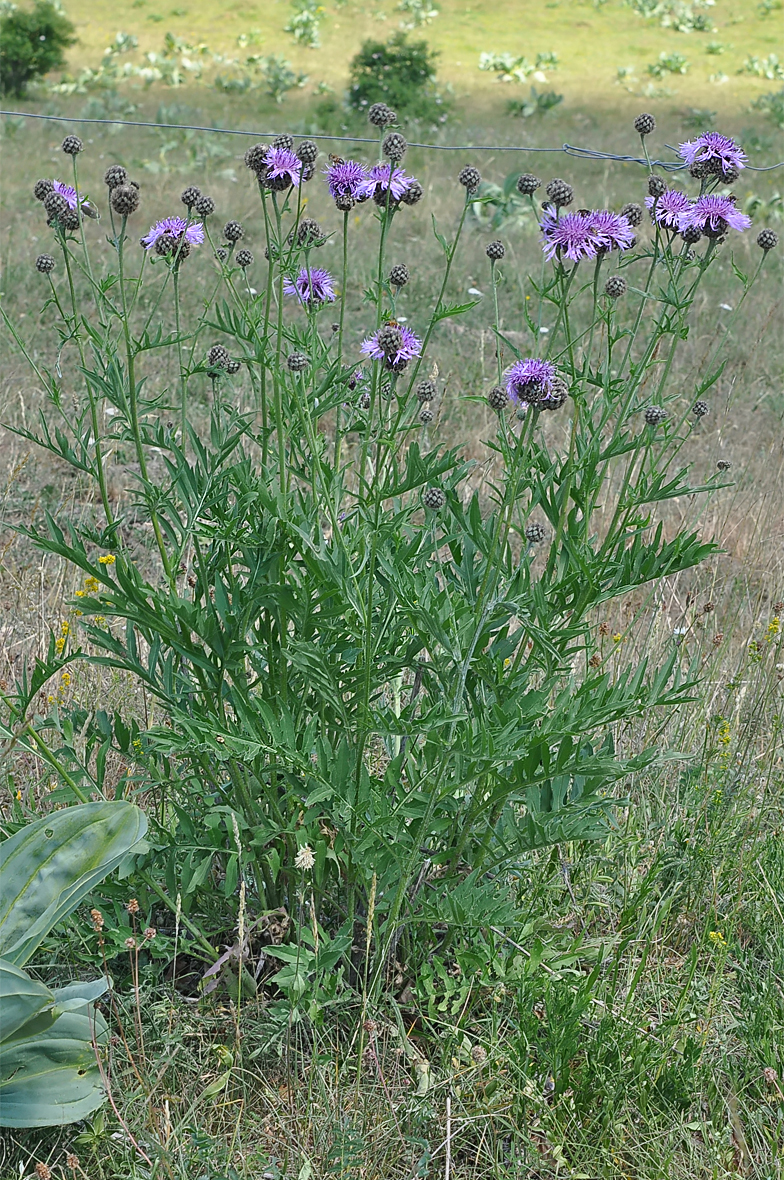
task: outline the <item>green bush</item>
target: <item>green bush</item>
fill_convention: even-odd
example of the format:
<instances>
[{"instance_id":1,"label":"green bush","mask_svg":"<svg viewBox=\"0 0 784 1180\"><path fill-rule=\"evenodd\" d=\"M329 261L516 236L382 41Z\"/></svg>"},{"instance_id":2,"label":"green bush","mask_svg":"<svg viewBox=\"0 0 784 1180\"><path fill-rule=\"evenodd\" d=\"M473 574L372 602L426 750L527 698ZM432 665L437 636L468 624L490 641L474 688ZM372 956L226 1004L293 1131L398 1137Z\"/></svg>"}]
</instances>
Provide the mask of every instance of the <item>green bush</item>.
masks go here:
<instances>
[{"instance_id":1,"label":"green bush","mask_svg":"<svg viewBox=\"0 0 784 1180\"><path fill-rule=\"evenodd\" d=\"M363 111L376 102L385 102L399 113L408 117L431 121L442 120L446 112L446 104L435 88L436 73L435 64L438 53L429 49L426 41L410 42L405 33L396 33L386 43L370 40L365 42L350 64L349 104L355 109Z\"/></svg>"},{"instance_id":2,"label":"green bush","mask_svg":"<svg viewBox=\"0 0 784 1180\"><path fill-rule=\"evenodd\" d=\"M71 21L48 0L37 0L31 11L17 10L11 12L0 20L0 92L16 97L23 96L31 80L65 64L64 50L75 42L74 27Z\"/></svg>"}]
</instances>

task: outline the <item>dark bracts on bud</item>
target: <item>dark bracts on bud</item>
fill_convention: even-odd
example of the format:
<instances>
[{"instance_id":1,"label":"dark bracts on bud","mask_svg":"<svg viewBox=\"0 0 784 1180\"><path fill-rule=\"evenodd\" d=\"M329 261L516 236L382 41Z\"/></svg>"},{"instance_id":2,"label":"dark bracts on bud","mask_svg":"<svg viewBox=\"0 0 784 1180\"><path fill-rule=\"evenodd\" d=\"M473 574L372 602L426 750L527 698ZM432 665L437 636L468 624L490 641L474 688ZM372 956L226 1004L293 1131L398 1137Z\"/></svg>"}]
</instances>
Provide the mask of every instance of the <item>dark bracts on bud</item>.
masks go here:
<instances>
[{"instance_id":1,"label":"dark bracts on bud","mask_svg":"<svg viewBox=\"0 0 784 1180\"><path fill-rule=\"evenodd\" d=\"M325 238L324 231L316 220L312 218L306 217L301 220L297 229L297 243L302 247L311 247Z\"/></svg>"},{"instance_id":2,"label":"dark bracts on bud","mask_svg":"<svg viewBox=\"0 0 784 1180\"><path fill-rule=\"evenodd\" d=\"M648 194L656 200L667 190L667 185L664 179L656 175L651 175L648 179Z\"/></svg>"},{"instance_id":3,"label":"dark bracts on bud","mask_svg":"<svg viewBox=\"0 0 784 1180\"><path fill-rule=\"evenodd\" d=\"M666 411L662 406L651 405L646 408L644 412L644 417L646 424L652 427L656 427L662 424L666 421L668 416Z\"/></svg>"},{"instance_id":4,"label":"dark bracts on bud","mask_svg":"<svg viewBox=\"0 0 784 1180\"><path fill-rule=\"evenodd\" d=\"M258 142L245 152L244 159L246 166L259 177L263 176L266 170L267 145Z\"/></svg>"},{"instance_id":5,"label":"dark bracts on bud","mask_svg":"<svg viewBox=\"0 0 784 1180\"><path fill-rule=\"evenodd\" d=\"M377 344L387 358L394 357L397 352L401 349L403 341L403 335L401 329L391 324L386 324L381 327L377 333L376 338Z\"/></svg>"},{"instance_id":6,"label":"dark bracts on bud","mask_svg":"<svg viewBox=\"0 0 784 1180\"><path fill-rule=\"evenodd\" d=\"M238 266L244 269L253 264L254 258L252 252L248 249L240 249L236 254L235 258Z\"/></svg>"},{"instance_id":7,"label":"dark bracts on bud","mask_svg":"<svg viewBox=\"0 0 784 1180\"><path fill-rule=\"evenodd\" d=\"M281 133L274 138L272 142L272 148L281 148L289 151L293 149L294 141L294 137L289 133Z\"/></svg>"},{"instance_id":8,"label":"dark bracts on bud","mask_svg":"<svg viewBox=\"0 0 784 1180\"><path fill-rule=\"evenodd\" d=\"M121 216L129 216L137 210L139 205L140 197L138 188L131 184L125 184L117 187L112 190L110 199L113 210Z\"/></svg>"},{"instance_id":9,"label":"dark bracts on bud","mask_svg":"<svg viewBox=\"0 0 784 1180\"><path fill-rule=\"evenodd\" d=\"M225 225L223 229L224 239L229 243L233 243L239 241L243 236L244 232L242 224L235 220L230 220Z\"/></svg>"},{"instance_id":10,"label":"dark bracts on bud","mask_svg":"<svg viewBox=\"0 0 784 1180\"><path fill-rule=\"evenodd\" d=\"M634 229L641 224L643 217L643 208L639 203L633 202L629 202L622 207L620 211L620 216L624 217Z\"/></svg>"},{"instance_id":11,"label":"dark bracts on bud","mask_svg":"<svg viewBox=\"0 0 784 1180\"><path fill-rule=\"evenodd\" d=\"M709 413L709 404L705 401L701 399L696 401L692 407L692 412L698 420Z\"/></svg>"},{"instance_id":12,"label":"dark bracts on bud","mask_svg":"<svg viewBox=\"0 0 784 1180\"><path fill-rule=\"evenodd\" d=\"M402 202L408 206L412 206L417 203L423 197L423 190L422 186L418 180L413 179L409 184L406 190L402 197Z\"/></svg>"},{"instance_id":13,"label":"dark bracts on bud","mask_svg":"<svg viewBox=\"0 0 784 1180\"><path fill-rule=\"evenodd\" d=\"M35 263L36 269L43 274L50 274L55 268L55 261L54 257L45 253L38 256Z\"/></svg>"},{"instance_id":14,"label":"dark bracts on bud","mask_svg":"<svg viewBox=\"0 0 784 1180\"><path fill-rule=\"evenodd\" d=\"M439 512L446 505L446 495L441 488L431 487L424 492L422 501L425 507L435 512Z\"/></svg>"},{"instance_id":15,"label":"dark bracts on bud","mask_svg":"<svg viewBox=\"0 0 784 1180\"><path fill-rule=\"evenodd\" d=\"M423 379L418 382L415 391L417 399L423 403L432 401L436 396L437 392L437 388L434 382L430 379Z\"/></svg>"},{"instance_id":16,"label":"dark bracts on bud","mask_svg":"<svg viewBox=\"0 0 784 1180\"><path fill-rule=\"evenodd\" d=\"M77 135L67 135L63 140L61 145L63 153L73 156L79 154L84 148L83 142Z\"/></svg>"},{"instance_id":17,"label":"dark bracts on bud","mask_svg":"<svg viewBox=\"0 0 784 1180\"><path fill-rule=\"evenodd\" d=\"M304 353L294 351L287 358L287 366L290 371L296 373L305 371L310 366L310 360Z\"/></svg>"},{"instance_id":18,"label":"dark bracts on bud","mask_svg":"<svg viewBox=\"0 0 784 1180\"><path fill-rule=\"evenodd\" d=\"M532 174L521 174L517 181L517 186L518 192L522 195L532 195L540 187L542 183L541 179Z\"/></svg>"},{"instance_id":19,"label":"dark bracts on bud","mask_svg":"<svg viewBox=\"0 0 784 1180\"><path fill-rule=\"evenodd\" d=\"M115 164L106 169L104 176L104 182L110 191L126 183L128 178L126 169L121 165Z\"/></svg>"},{"instance_id":20,"label":"dark bracts on bud","mask_svg":"<svg viewBox=\"0 0 784 1180\"><path fill-rule=\"evenodd\" d=\"M54 182L50 179L39 179L34 185L33 193L36 199L43 202L46 197L49 193L54 191Z\"/></svg>"},{"instance_id":21,"label":"dark bracts on bud","mask_svg":"<svg viewBox=\"0 0 784 1180\"><path fill-rule=\"evenodd\" d=\"M315 142L307 140L301 142L296 150L296 154L299 159L304 165L309 166L314 164L318 156L318 148Z\"/></svg>"},{"instance_id":22,"label":"dark bracts on bud","mask_svg":"<svg viewBox=\"0 0 784 1180\"><path fill-rule=\"evenodd\" d=\"M225 346L219 344L211 347L207 354L207 365L212 368L217 368L225 370L231 362L231 358L229 353Z\"/></svg>"},{"instance_id":23,"label":"dark bracts on bud","mask_svg":"<svg viewBox=\"0 0 784 1180\"><path fill-rule=\"evenodd\" d=\"M201 189L195 185L190 185L185 188L181 194L181 201L189 210L194 207L201 196Z\"/></svg>"},{"instance_id":24,"label":"dark bracts on bud","mask_svg":"<svg viewBox=\"0 0 784 1180\"><path fill-rule=\"evenodd\" d=\"M497 412L503 411L508 404L509 398L508 391L501 385L492 387L487 396L487 401L490 408Z\"/></svg>"},{"instance_id":25,"label":"dark bracts on bud","mask_svg":"<svg viewBox=\"0 0 784 1180\"><path fill-rule=\"evenodd\" d=\"M497 240L489 243L486 247L485 253L492 262L501 260L505 255L505 248L502 242Z\"/></svg>"},{"instance_id":26,"label":"dark bracts on bud","mask_svg":"<svg viewBox=\"0 0 784 1180\"><path fill-rule=\"evenodd\" d=\"M458 181L467 191L469 195L475 193L478 189L481 182L481 175L478 169L472 165L467 165L462 169L458 175Z\"/></svg>"},{"instance_id":27,"label":"dark bracts on bud","mask_svg":"<svg viewBox=\"0 0 784 1180\"><path fill-rule=\"evenodd\" d=\"M382 146L382 151L387 158L396 163L402 160L407 149L407 142L403 135L398 132L392 132L385 136Z\"/></svg>"},{"instance_id":28,"label":"dark bracts on bud","mask_svg":"<svg viewBox=\"0 0 784 1180\"><path fill-rule=\"evenodd\" d=\"M199 218L203 219L213 214L215 210L215 203L213 199L206 195L201 195L194 204L193 209L195 213Z\"/></svg>"},{"instance_id":29,"label":"dark bracts on bud","mask_svg":"<svg viewBox=\"0 0 784 1180\"><path fill-rule=\"evenodd\" d=\"M642 113L634 119L634 128L643 138L655 131L656 123L655 117L649 113Z\"/></svg>"},{"instance_id":30,"label":"dark bracts on bud","mask_svg":"<svg viewBox=\"0 0 784 1180\"><path fill-rule=\"evenodd\" d=\"M557 207L567 206L572 203L574 195L573 187L560 178L553 178L546 186L546 193L551 202Z\"/></svg>"},{"instance_id":31,"label":"dark bracts on bud","mask_svg":"<svg viewBox=\"0 0 784 1180\"><path fill-rule=\"evenodd\" d=\"M775 231L765 227L757 236L756 245L766 253L775 248L778 244L778 236Z\"/></svg>"},{"instance_id":32,"label":"dark bracts on bud","mask_svg":"<svg viewBox=\"0 0 784 1180\"><path fill-rule=\"evenodd\" d=\"M390 269L389 276L389 282L391 286L401 288L409 282L410 275L407 267L403 264L397 264Z\"/></svg>"},{"instance_id":33,"label":"dark bracts on bud","mask_svg":"<svg viewBox=\"0 0 784 1180\"><path fill-rule=\"evenodd\" d=\"M547 535L544 526L536 522L532 522L525 526L524 532L527 542L534 544L539 543L543 541Z\"/></svg>"},{"instance_id":34,"label":"dark bracts on bud","mask_svg":"<svg viewBox=\"0 0 784 1180\"><path fill-rule=\"evenodd\" d=\"M375 127L382 128L392 125L397 121L397 113L386 104L382 102L378 102L371 105L368 111L368 122Z\"/></svg>"},{"instance_id":35,"label":"dark bracts on bud","mask_svg":"<svg viewBox=\"0 0 784 1180\"><path fill-rule=\"evenodd\" d=\"M627 290L627 284L625 279L618 275L612 275L606 281L604 290L606 295L610 298L614 300L619 298L625 294Z\"/></svg>"}]
</instances>

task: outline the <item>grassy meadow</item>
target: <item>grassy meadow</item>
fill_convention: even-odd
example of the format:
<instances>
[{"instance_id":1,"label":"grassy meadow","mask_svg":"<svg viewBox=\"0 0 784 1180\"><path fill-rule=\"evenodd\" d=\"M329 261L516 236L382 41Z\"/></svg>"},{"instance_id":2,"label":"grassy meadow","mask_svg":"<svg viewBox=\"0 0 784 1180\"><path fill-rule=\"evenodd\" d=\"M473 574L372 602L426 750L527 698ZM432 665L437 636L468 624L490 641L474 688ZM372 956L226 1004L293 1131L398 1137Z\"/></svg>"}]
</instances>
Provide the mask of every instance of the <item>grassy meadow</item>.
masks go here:
<instances>
[{"instance_id":1,"label":"grassy meadow","mask_svg":"<svg viewBox=\"0 0 784 1180\"><path fill-rule=\"evenodd\" d=\"M709 395L710 411L688 434L680 458L697 486L714 480L717 461L732 464L711 494L663 500L651 518L671 533L688 525L719 549L703 563L596 608L592 620L600 666L616 679L646 656L661 663L674 652L699 689L666 715L655 710L615 728L618 757L660 744L668 756L624 780L604 840L567 840L522 856L503 879L517 919L463 933L437 921L433 944L412 970L403 953L392 957L387 988L371 1012L360 986L336 991L314 1019L281 1028L268 969L253 996L199 987L207 962L176 917L135 881L143 913L129 917L124 879L99 886L93 900L107 920L100 949L85 904L48 938L36 963L41 978L60 981L107 969L113 978L110 1104L87 1121L63 1128L0 1131L0 1180L160 1180L679 1180L780 1179L784 1165L784 259L773 250L746 299L740 281L759 265L758 228L784 229L784 170L748 171L732 187L755 227L727 242L696 297L691 329L667 382L669 394L696 388L723 343L727 361ZM83 573L23 535L52 516L92 528L101 506L89 479L29 442L47 401L18 344L70 391L80 385L80 361L71 339L56 335L56 313L33 261L52 241L31 188L39 176L68 176L59 143L68 130L84 136L79 182L102 209L102 221L84 223L96 274L112 266L103 171L121 163L141 185L142 207L129 221L129 255L136 266L139 237L156 218L180 211L179 191L194 182L216 200L215 223L238 219L256 259L245 276L254 296L266 283L264 221L242 154L254 139L174 129L71 125L70 117L123 118L302 134L366 133L366 124L316 105L346 86L348 62L366 36L388 37L405 17L390 1L325 5L318 49L302 49L283 30L290 4L195 0L68 0L80 41L69 53L69 74L95 66L119 30L139 38L130 60L160 49L165 32L226 56L281 53L309 79L277 105L260 90L231 95L195 81L176 88L130 82L78 94L35 92L11 107L59 116L54 123L5 117L0 126L0 304L20 339L0 328L0 552L0 687L4 692L70 619ZM425 197L396 222L387 259L408 265L412 280L397 294L396 318L422 333L434 300L442 257L432 226L451 236L463 209L457 171L470 162L495 186L521 171L566 178L575 188L574 206L617 208L646 196L646 171L637 164L534 153L567 142L637 157L633 115L651 109L659 124L648 145L655 156L710 125L736 137L760 169L784 159L784 135L751 103L783 83L739 72L748 58L780 53L782 11L774 4L721 0L705 9L717 31L678 33L618 2L443 0L433 21L418 31L440 53L438 75L455 105L443 127L409 129L417 142L509 146L510 152L408 150L404 166L422 182ZM507 248L498 289L504 365L524 342L542 267L538 228L529 208L503 209L500 194L470 213L443 298L474 307L437 325L431 352L441 390L424 443L455 448L473 465L459 494L490 506L499 469L495 416L484 399L496 371L488 242L499 237ZM167 724L162 708L123 670L78 663L40 693L35 710L84 717L98 706L147 728ZM5 833L58 804L62 782L12 737L0 743L0 806ZM374 279L376 237L369 210L350 217L350 278L345 291L345 352L353 364L374 313L366 294ZM107 454L108 500L142 568L155 568L153 533L140 506L134 454L126 439ZM481 52L551 53L560 58L544 82L500 83L477 67ZM182 318L210 320L220 272L205 247L183 272ZM163 425L176 415L177 358L172 347L151 352L142 374ZM105 788L117 793L130 775L142 806L168 814L138 755L112 750L105 764ZM317 262L338 274L342 220L321 182L313 181L305 205L328 235ZM266 914L260 947L277 946L311 918L301 891L297 911ZM531 84L564 95L553 111L523 119L506 114L508 99L527 96ZM193 377L190 419L206 438L215 386L204 370ZM138 305L173 340L175 305L144 293ZM646 67L672 51L688 58L688 73L653 77ZM569 450L570 421L553 414L542 430L554 449ZM144 954L125 946L147 923L161 932ZM252 413L254 390L239 377L237 407ZM601 506L608 522L621 490L610 480ZM61 740L83 755L87 723ZM213 942L228 953L236 934L215 928ZM79 272L75 298L88 305L91 285ZM151 456L151 478L166 482L161 454ZM541 335L557 331L556 312L546 307ZM304 340L307 317L294 313Z\"/></svg>"}]
</instances>

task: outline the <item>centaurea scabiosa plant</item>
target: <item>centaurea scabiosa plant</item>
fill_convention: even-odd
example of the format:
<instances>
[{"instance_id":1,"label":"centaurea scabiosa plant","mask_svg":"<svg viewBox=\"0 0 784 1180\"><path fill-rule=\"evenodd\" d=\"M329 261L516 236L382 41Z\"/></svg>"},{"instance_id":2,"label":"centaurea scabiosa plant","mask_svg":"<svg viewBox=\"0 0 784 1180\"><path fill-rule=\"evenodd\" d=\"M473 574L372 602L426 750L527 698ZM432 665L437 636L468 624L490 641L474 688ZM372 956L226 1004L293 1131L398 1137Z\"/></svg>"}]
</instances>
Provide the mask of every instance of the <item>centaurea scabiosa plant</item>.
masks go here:
<instances>
[{"instance_id":1,"label":"centaurea scabiosa plant","mask_svg":"<svg viewBox=\"0 0 784 1180\"><path fill-rule=\"evenodd\" d=\"M485 467L438 443L435 407L461 393L439 379L432 346L449 351L448 320L484 314L480 299L450 303L468 211L483 198L480 171L467 160L452 184L452 232L434 227L444 261L427 316L419 306L409 328L401 306L425 280L397 237L410 217L422 233L423 186L398 166L406 143L383 119L387 163L331 162L318 181L331 204L318 223L304 213L302 164L291 141L251 146L245 157L259 203L240 225L229 208L220 242L190 192L183 219L156 222L138 246L127 228L147 199L125 176L109 191L115 224L113 269L92 285L75 236L55 216L36 280L46 285L46 322L58 317L65 365L45 368L6 315L5 326L36 372L59 420L27 435L101 485L102 442L125 450L136 510L149 522L158 552L153 560L102 493L103 513L28 530L37 545L64 558L88 580L78 600L80 658L99 660L137 679L158 709L142 736L145 775L163 801L142 872L159 903L186 914L192 953L202 955L237 919L240 889L250 916L297 912L305 847L314 906L309 943L301 932L302 975L278 974L280 1028L291 1028L292 1010L311 1017L353 979L378 996L393 962L419 963L432 951L434 922L465 930L517 920L505 873L535 848L606 835L621 781L661 753L618 738L635 718L673 709L694 692L686 648L674 644L660 667L643 658L622 675L603 663L594 628L599 604L650 594L663 579L692 569L713 551L694 527L659 520L665 500L699 503L722 475L692 482L688 469L695 403L708 401L722 365L712 354L690 384L674 368L708 271L747 221L728 198L686 178L684 206L660 183L632 182L625 211L578 208L579 180L551 179L541 220L541 276L529 281L530 311L509 330L496 268L510 268L511 242L486 247L494 282L490 330L500 344L491 389L462 391L493 410ZM359 294L348 243L349 212L374 221L378 244L374 278ZM202 314L176 313L168 295L175 281L206 284ZM342 270L337 281L313 260L342 222ZM235 246L266 260L266 280L251 290ZM71 303L68 284L75 271L94 297L92 309ZM90 406L112 408L109 439L93 430ZM199 394L211 413L205 429L188 410ZM758 271L775 250L775 234L760 237ZM757 275L740 279L737 266L736 314ZM15 705L25 717L33 700L20 683ZM541 181L525 175L521 190L531 197ZM105 741L122 750L122 724ZM182 410L179 430L170 423L169 407ZM646 191L653 218L642 219Z\"/></svg>"}]
</instances>

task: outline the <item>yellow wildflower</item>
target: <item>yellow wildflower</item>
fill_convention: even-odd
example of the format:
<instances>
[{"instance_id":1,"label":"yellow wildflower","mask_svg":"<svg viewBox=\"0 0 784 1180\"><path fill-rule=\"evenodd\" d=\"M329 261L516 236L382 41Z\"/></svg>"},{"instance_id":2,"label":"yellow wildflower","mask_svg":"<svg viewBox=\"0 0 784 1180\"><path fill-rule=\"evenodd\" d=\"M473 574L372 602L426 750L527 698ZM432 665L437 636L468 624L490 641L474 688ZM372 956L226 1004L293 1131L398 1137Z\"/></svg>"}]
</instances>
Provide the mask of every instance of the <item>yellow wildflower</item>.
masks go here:
<instances>
[{"instance_id":1,"label":"yellow wildflower","mask_svg":"<svg viewBox=\"0 0 784 1180\"><path fill-rule=\"evenodd\" d=\"M99 563L105 566L111 565L115 563L116 559L115 555L111 554L107 554L99 557Z\"/></svg>"}]
</instances>

